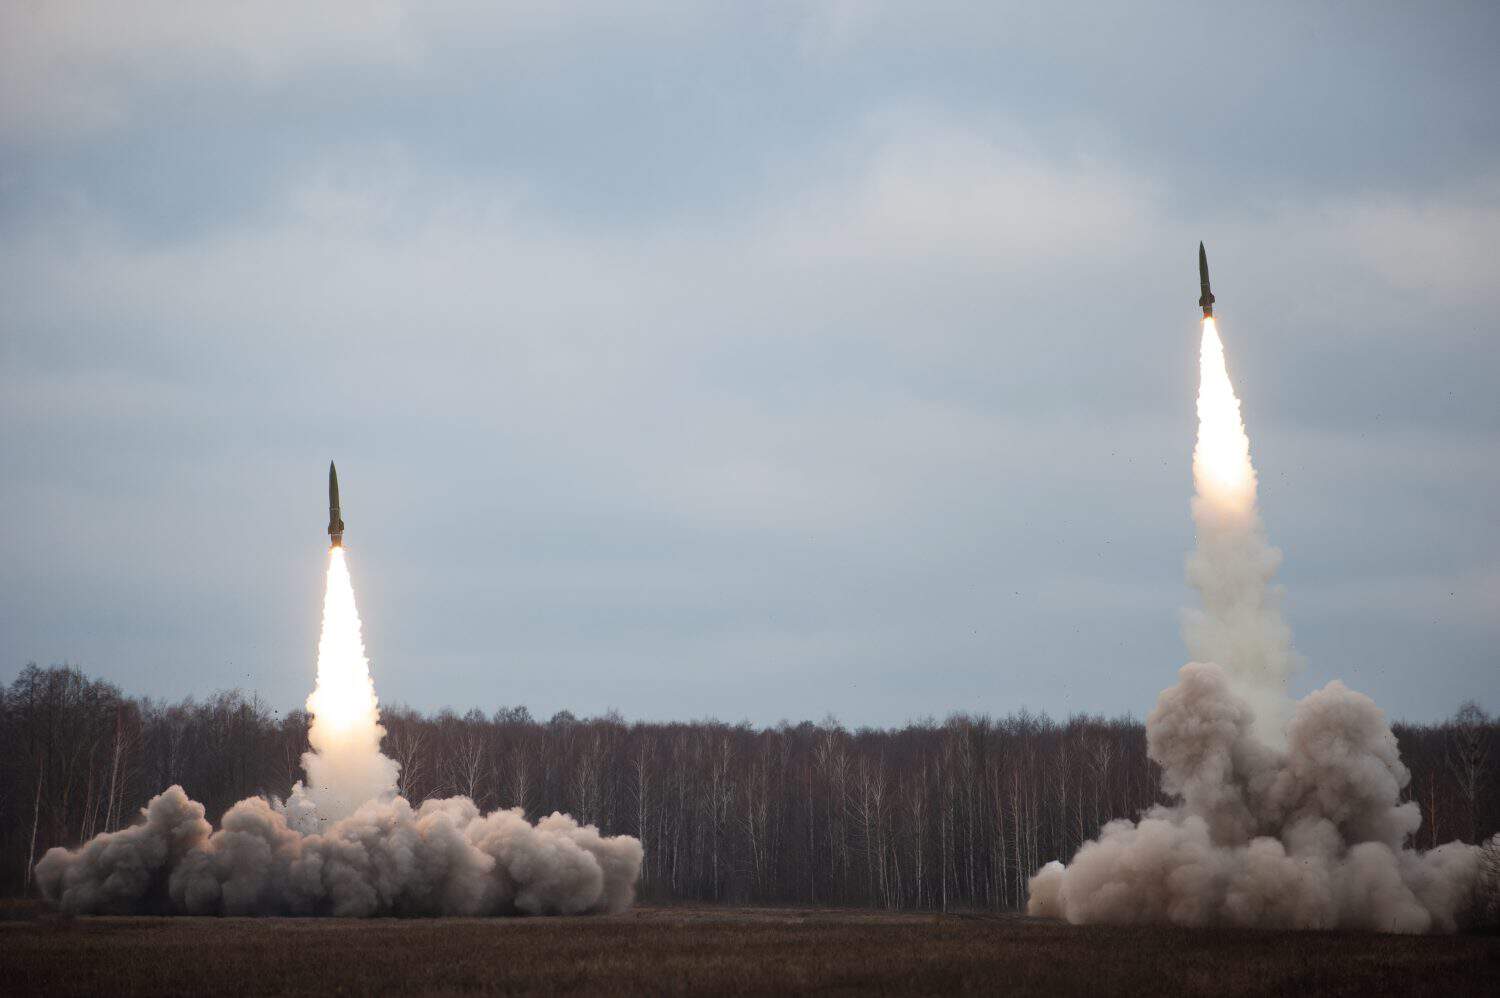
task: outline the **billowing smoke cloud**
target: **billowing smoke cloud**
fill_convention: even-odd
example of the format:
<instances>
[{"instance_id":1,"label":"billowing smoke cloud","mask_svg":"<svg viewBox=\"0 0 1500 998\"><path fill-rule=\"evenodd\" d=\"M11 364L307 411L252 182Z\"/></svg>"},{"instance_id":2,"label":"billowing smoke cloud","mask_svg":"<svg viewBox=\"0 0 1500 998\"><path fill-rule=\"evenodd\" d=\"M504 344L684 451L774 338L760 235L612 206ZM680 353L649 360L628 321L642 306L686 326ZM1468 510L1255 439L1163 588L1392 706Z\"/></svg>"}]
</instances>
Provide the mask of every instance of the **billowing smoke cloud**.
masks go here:
<instances>
[{"instance_id":1,"label":"billowing smoke cloud","mask_svg":"<svg viewBox=\"0 0 1500 998\"><path fill-rule=\"evenodd\" d=\"M1163 692L1147 721L1148 755L1162 767L1163 787L1177 803L1152 808L1138 820L1111 821L1068 865L1053 861L1031 879L1028 913L1083 923L1167 922L1193 926L1227 925L1296 928L1346 927L1401 932L1454 931L1470 901L1479 871L1479 848L1455 842L1421 854L1404 846L1421 822L1418 807L1399 798L1409 779L1385 715L1369 698L1334 681L1293 705L1286 683L1297 662L1272 580L1281 554L1268 544L1256 507L1256 481L1239 407L1225 368L1222 344L1211 319L1204 322L1192 511L1199 541L1186 570L1204 605L1186 616L1183 633L1194 661L1180 669L1178 684Z\"/></svg>"},{"instance_id":2,"label":"billowing smoke cloud","mask_svg":"<svg viewBox=\"0 0 1500 998\"><path fill-rule=\"evenodd\" d=\"M285 814L263 798L249 798L231 807L216 832L204 818L204 808L174 785L150 801L141 824L95 837L78 850L51 849L36 868L37 881L46 899L72 913L160 912L227 915L439 915L572 914L621 911L631 904L642 857L640 841L628 836L607 837L565 815L554 814L532 826L517 809L482 814L466 797L430 800L414 808L401 797L368 801L321 833L304 834L290 825Z\"/></svg>"},{"instance_id":3,"label":"billowing smoke cloud","mask_svg":"<svg viewBox=\"0 0 1500 998\"><path fill-rule=\"evenodd\" d=\"M602 837L597 829L556 813L532 825L517 808L484 814L466 797L426 801L415 807L395 793L398 764L379 752L383 732L343 550L335 547L330 560L316 689L309 699L311 750L302 757L307 781L296 785L286 803L252 797L229 808L216 832L205 819L204 808L174 785L148 802L139 824L94 838L75 851L54 847L36 866L36 879L43 896L66 911L82 914L147 912L240 915L434 915L571 914L621 911L631 904L643 857L641 842L630 836Z\"/></svg>"}]
</instances>

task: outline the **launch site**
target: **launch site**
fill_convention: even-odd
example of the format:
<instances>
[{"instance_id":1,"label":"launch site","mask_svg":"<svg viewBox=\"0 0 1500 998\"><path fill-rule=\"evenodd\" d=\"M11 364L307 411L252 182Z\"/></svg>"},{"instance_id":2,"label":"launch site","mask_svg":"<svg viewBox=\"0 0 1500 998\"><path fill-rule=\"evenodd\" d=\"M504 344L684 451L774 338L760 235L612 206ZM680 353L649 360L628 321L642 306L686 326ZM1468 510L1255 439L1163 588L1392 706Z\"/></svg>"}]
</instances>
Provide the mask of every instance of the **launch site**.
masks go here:
<instances>
[{"instance_id":1,"label":"launch site","mask_svg":"<svg viewBox=\"0 0 1500 998\"><path fill-rule=\"evenodd\" d=\"M74 1L0 4L0 658L0 990L8 995L699 994L1500 994L1500 167L1500 10L1489 5L867 2L539 4Z\"/></svg>"}]
</instances>

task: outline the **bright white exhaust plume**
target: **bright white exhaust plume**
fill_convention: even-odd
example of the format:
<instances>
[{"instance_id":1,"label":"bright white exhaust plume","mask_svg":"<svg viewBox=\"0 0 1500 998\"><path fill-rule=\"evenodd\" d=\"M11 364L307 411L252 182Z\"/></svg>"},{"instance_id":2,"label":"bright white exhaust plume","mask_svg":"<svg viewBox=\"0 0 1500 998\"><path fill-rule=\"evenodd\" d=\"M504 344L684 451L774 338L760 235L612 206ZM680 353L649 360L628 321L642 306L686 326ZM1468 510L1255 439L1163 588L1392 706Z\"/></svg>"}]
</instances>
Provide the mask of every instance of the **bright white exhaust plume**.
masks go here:
<instances>
[{"instance_id":1,"label":"bright white exhaust plume","mask_svg":"<svg viewBox=\"0 0 1500 998\"><path fill-rule=\"evenodd\" d=\"M363 646L362 631L343 547L337 546L331 549L318 658L317 685L305 704L312 719L309 730L310 751L303 754L302 763L308 782L295 784L285 809L300 831L316 831L319 822L345 818L366 801L394 798L399 765L379 750L385 731L379 723L378 703Z\"/></svg>"},{"instance_id":2,"label":"bright white exhaust plume","mask_svg":"<svg viewBox=\"0 0 1500 998\"><path fill-rule=\"evenodd\" d=\"M1222 343L1211 317L1203 322L1197 440L1194 455L1196 549L1187 562L1187 575L1204 603L1185 617L1184 636L1192 658L1147 718L1148 753L1162 768L1163 787L1177 803L1150 808L1137 822L1118 818L1080 848L1070 864L1051 862L1031 879L1028 913L1082 923L1167 922L1189 926L1344 927L1411 933L1455 930L1473 893L1480 849L1455 842L1422 854L1404 846L1421 822L1418 806L1399 799L1409 777L1384 714L1369 698L1335 681L1293 705L1286 686L1296 661L1272 579L1281 555L1267 543L1256 507L1256 480L1238 401L1226 372Z\"/></svg>"},{"instance_id":3,"label":"bright white exhaust plume","mask_svg":"<svg viewBox=\"0 0 1500 998\"><path fill-rule=\"evenodd\" d=\"M1198 401L1199 430L1193 456L1195 494L1191 505L1198 545L1187 561L1187 577L1203 599L1203 607L1185 612L1183 633L1191 660L1216 663L1224 668L1237 693L1253 706L1256 732L1262 740L1278 745L1284 737L1288 712L1287 681L1295 666L1290 629L1280 613L1280 589L1270 583L1281 561L1281 552L1269 545L1257 508L1257 482L1239 403L1227 373L1223 346L1212 317L1203 321Z\"/></svg>"},{"instance_id":4,"label":"bright white exhaust plume","mask_svg":"<svg viewBox=\"0 0 1500 998\"><path fill-rule=\"evenodd\" d=\"M161 912L239 915L432 915L571 914L621 911L632 903L643 856L641 842L630 836L606 837L560 813L530 824L519 808L483 814L467 797L425 801L415 807L395 793L399 764L380 753L382 730L344 550L335 546L330 557L316 689L309 698L311 750L302 756L307 783L298 782L286 803L250 797L228 809L217 832L204 819L204 808L174 785L150 801L139 824L94 838L76 850L52 848L36 866L36 879L45 899L71 913Z\"/></svg>"}]
</instances>

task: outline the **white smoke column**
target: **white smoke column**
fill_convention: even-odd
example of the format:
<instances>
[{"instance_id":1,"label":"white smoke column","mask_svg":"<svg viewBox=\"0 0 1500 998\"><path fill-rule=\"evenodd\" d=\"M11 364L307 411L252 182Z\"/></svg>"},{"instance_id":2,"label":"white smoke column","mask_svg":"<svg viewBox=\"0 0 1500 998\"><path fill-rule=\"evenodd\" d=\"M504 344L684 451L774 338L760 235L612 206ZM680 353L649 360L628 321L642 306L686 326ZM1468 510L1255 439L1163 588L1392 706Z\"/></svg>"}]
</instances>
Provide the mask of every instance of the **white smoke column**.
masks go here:
<instances>
[{"instance_id":1,"label":"white smoke column","mask_svg":"<svg viewBox=\"0 0 1500 998\"><path fill-rule=\"evenodd\" d=\"M1404 847L1420 825L1420 811L1400 796L1410 779L1385 716L1372 700L1335 680L1293 706L1286 691L1294 663L1290 632L1279 611L1279 591L1270 585L1281 554L1268 544L1256 507L1256 481L1248 441L1214 321L1203 323L1198 435L1194 455L1196 549L1187 562L1187 573L1204 604L1184 617L1184 636L1194 661L1180 669L1178 684L1162 692L1147 721L1147 753L1162 769L1162 787L1178 803L1150 808L1137 822L1118 818L1080 848L1070 864L1051 862L1031 879L1028 913L1082 923L1168 922L1194 926L1229 925L1290 928L1348 927L1401 932L1454 931L1473 895L1479 868L1479 848L1455 842L1422 854Z\"/></svg>"},{"instance_id":2,"label":"white smoke column","mask_svg":"<svg viewBox=\"0 0 1500 998\"><path fill-rule=\"evenodd\" d=\"M1200 424L1192 461L1195 490L1192 507L1198 546L1187 562L1187 576L1202 598L1203 608L1186 611L1183 636L1192 660L1216 663L1226 669L1237 692L1253 705L1257 735L1273 744L1281 744L1288 712L1287 681L1295 666L1290 629L1280 613L1280 591L1269 584L1281 562L1281 552L1268 543L1257 507L1257 483L1239 400L1228 377L1223 346L1212 317L1203 321L1197 412Z\"/></svg>"},{"instance_id":3,"label":"white smoke column","mask_svg":"<svg viewBox=\"0 0 1500 998\"><path fill-rule=\"evenodd\" d=\"M324 602L322 631L319 644L316 687L305 703L312 719L309 731L310 750L301 757L308 783L294 786L287 808L297 825L311 831L314 822L346 818L363 802L395 796L399 764L379 751L385 731L379 722L378 703L363 643L361 626L344 549L338 546L331 548Z\"/></svg>"}]
</instances>

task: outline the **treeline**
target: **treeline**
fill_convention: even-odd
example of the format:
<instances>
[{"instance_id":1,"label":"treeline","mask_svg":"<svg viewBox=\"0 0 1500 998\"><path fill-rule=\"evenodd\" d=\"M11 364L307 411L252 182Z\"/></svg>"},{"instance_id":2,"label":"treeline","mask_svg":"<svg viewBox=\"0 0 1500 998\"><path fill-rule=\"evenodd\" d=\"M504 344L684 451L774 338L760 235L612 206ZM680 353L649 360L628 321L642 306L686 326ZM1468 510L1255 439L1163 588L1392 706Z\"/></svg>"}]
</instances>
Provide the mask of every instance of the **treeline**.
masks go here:
<instances>
[{"instance_id":1,"label":"treeline","mask_svg":"<svg viewBox=\"0 0 1500 998\"><path fill-rule=\"evenodd\" d=\"M893 908L1019 908L1025 903L1027 877L1049 859L1067 858L1112 817L1132 816L1163 798L1140 721L1079 716L1060 723L1025 711L1000 718L969 714L898 729L846 729L832 720L762 729L716 722L627 723L616 714L583 720L563 711L541 722L522 707L430 715L387 706L385 751L402 763L400 791L412 801L461 794L485 808L521 807L531 819L560 809L613 834L635 834L646 844L641 896L653 899L875 906ZM25 893L34 861L53 845L70 845L130 823L150 796L177 782L216 819L235 801L254 795L285 796L299 776L308 719L300 711L278 718L260 698L233 691L173 704L134 698L75 669L26 667L8 689L0 688L0 892ZM1468 703L1445 724L1396 727L1403 760L1414 774L1406 792L1422 809L1421 848L1456 838L1474 843L1500 829L1500 722Z\"/></svg>"}]
</instances>

